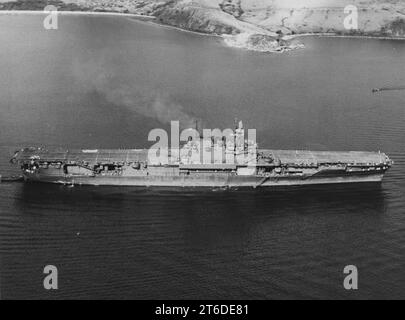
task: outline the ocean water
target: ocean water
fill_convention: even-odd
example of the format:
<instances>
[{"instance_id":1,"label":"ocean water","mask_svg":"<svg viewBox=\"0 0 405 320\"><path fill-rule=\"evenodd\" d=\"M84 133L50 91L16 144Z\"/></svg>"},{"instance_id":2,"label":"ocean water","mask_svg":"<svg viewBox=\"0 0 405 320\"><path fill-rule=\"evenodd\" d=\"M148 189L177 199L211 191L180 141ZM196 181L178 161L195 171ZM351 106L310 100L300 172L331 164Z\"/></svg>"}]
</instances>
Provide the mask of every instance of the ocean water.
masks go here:
<instances>
[{"instance_id":1,"label":"ocean water","mask_svg":"<svg viewBox=\"0 0 405 320\"><path fill-rule=\"evenodd\" d=\"M15 183L0 183L0 298L5 299L53 298L224 299L352 299L405 298L405 120L405 90L371 94L371 88L405 85L405 42L332 38L304 38L306 49L285 54L262 54L225 47L220 39L188 33L126 18L108 17L60 16L58 30L44 30L41 16L8 16L0 15L0 174L7 176L18 171L7 163L14 150L24 146L59 146L71 148L124 148L149 146L147 135L152 128L168 128L169 120L180 120L184 127L198 119L200 126L226 128L232 126L235 117L244 120L245 127L257 129L259 144L264 148L384 151L396 162L381 186L330 186L276 190L222 190L73 187ZM43 289L43 270L45 265L56 265L59 272L59 290L50 292ZM343 287L345 265L356 265L359 271L359 291L346 291Z\"/></svg>"}]
</instances>

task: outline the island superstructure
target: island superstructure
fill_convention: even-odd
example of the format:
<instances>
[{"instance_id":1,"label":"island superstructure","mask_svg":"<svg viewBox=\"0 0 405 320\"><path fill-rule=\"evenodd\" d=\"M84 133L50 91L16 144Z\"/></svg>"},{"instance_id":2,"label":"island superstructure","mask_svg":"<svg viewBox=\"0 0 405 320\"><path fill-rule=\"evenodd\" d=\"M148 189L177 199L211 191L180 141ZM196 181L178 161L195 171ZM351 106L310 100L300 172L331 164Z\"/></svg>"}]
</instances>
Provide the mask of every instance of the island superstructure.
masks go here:
<instances>
[{"instance_id":1,"label":"island superstructure","mask_svg":"<svg viewBox=\"0 0 405 320\"><path fill-rule=\"evenodd\" d=\"M73 185L167 187L251 187L255 188L263 187L348 183L376 183L381 182L386 171L394 164L386 154L379 152L352 152L283 150L258 149L257 144L244 138L244 130L241 122L232 135L232 139L190 140L176 150L169 150L167 161L159 162L150 158L150 149L61 150L32 147L22 149L16 152L10 162L20 165L24 179L28 181ZM202 151L213 156L202 157Z\"/></svg>"}]
</instances>

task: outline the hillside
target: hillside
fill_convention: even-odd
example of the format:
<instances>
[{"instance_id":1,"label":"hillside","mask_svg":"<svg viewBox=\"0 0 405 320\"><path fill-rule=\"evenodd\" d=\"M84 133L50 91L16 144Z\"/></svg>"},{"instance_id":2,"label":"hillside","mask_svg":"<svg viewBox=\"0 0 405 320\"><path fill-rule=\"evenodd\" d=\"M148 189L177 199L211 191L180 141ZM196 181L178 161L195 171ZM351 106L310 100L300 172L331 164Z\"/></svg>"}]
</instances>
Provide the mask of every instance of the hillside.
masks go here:
<instances>
[{"instance_id":1,"label":"hillside","mask_svg":"<svg viewBox=\"0 0 405 320\"><path fill-rule=\"evenodd\" d=\"M49 0L26 0L8 1L0 0L0 9L7 10L38 10L48 4L53 4L62 10L106 11L111 12L131 13L156 16L158 22L188 30L210 34L227 35L227 42L231 45L250 47L249 43L260 43L263 52L280 47L280 35L293 35L309 33L331 33L343 35L359 35L393 37L405 37L405 4L398 0L385 1L367 0L355 0L350 2L358 7L358 30L347 30L344 26L345 13L344 8L347 2L342 0L307 0L303 1L295 0ZM264 35L258 42L257 35ZM254 34L254 41L249 37ZM281 46L286 46L285 41Z\"/></svg>"}]
</instances>

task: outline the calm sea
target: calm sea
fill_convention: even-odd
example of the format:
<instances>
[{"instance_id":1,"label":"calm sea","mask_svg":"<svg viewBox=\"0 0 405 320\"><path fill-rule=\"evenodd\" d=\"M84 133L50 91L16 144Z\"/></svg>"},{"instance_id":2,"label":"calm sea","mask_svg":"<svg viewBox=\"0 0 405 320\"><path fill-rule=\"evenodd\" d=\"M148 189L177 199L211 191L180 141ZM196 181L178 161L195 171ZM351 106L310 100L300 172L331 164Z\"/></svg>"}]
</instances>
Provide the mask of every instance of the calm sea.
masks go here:
<instances>
[{"instance_id":1,"label":"calm sea","mask_svg":"<svg viewBox=\"0 0 405 320\"><path fill-rule=\"evenodd\" d=\"M40 16L0 16L0 174L9 175L15 171L7 161L15 149L25 145L91 148L148 147L147 135L152 128L168 128L167 121L180 119L185 127L197 118L201 126L229 128L235 117L244 120L246 128L256 128L262 148L385 151L396 163L380 187L322 187L259 191L133 189L55 186L15 183L0 183L0 291L2 299L23 298L161 298L248 299L309 298L351 299L370 298L405 298L405 90L372 95L371 88L405 85L405 42L331 38L305 38L306 50L271 55L226 48L220 39L183 32L125 18L107 17L61 16L58 30L44 30ZM48 292L42 287L44 265L56 265L59 272L59 291ZM343 288L345 265L356 265L359 271L359 290L351 293Z\"/></svg>"}]
</instances>

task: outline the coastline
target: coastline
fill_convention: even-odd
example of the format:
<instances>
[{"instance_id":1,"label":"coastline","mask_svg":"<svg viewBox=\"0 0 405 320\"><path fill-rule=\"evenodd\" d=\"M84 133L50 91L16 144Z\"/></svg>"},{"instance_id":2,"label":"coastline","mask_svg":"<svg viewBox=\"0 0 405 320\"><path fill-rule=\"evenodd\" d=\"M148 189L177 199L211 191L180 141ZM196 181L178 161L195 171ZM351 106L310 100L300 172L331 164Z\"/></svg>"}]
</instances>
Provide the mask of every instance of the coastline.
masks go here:
<instances>
[{"instance_id":1,"label":"coastline","mask_svg":"<svg viewBox=\"0 0 405 320\"><path fill-rule=\"evenodd\" d=\"M405 36L403 37L397 36L393 37L383 36L374 35L376 36L368 35L340 35L336 33L304 33L302 34L287 35L282 38L288 40L292 40L301 38L306 37L319 37L340 38L345 38L362 39L366 39L385 40L394 40L401 41L405 40Z\"/></svg>"},{"instance_id":2,"label":"coastline","mask_svg":"<svg viewBox=\"0 0 405 320\"><path fill-rule=\"evenodd\" d=\"M191 30L168 24L163 23L154 16L152 16L130 13L116 12L78 11L58 10L57 15L70 15L72 16L77 15L100 16L111 16L133 18L139 20L139 21L150 22L157 26L169 29L195 34L201 36L220 38L227 47L238 49L242 49L266 53L278 53L293 50L294 48L289 49L287 46L274 46L272 43L272 48L264 50L251 48L246 44L240 45L234 44L234 42L230 41L232 37L235 39L242 34L235 35L208 33ZM46 15L51 13L40 10L0 10L0 15Z\"/></svg>"},{"instance_id":3,"label":"coastline","mask_svg":"<svg viewBox=\"0 0 405 320\"><path fill-rule=\"evenodd\" d=\"M306 37L350 38L359 39L392 40L401 41L405 41L405 36L368 35L356 34L340 34L332 32L315 33L299 33L281 36L280 38L283 43L276 42L276 37L265 34L250 32L244 32L236 34L220 34L191 30L183 27L165 23L160 20L156 16L150 15L122 12L110 11L101 11L79 10L72 11L66 10L57 10L58 15L77 15L100 16L111 16L132 18L141 21L150 22L158 26L166 28L194 34L202 36L221 38L225 46L232 48L265 53L281 53L304 48L306 47L301 43L291 44L295 40ZM50 13L42 10L0 10L0 15L45 15ZM257 37L261 37L261 41L259 45L251 43L251 37Z\"/></svg>"},{"instance_id":4,"label":"coastline","mask_svg":"<svg viewBox=\"0 0 405 320\"><path fill-rule=\"evenodd\" d=\"M155 18L157 17L152 17L155 19L151 19L149 22L153 23L152 24L163 28L175 30L182 32L193 34L201 36L219 38L224 39L224 37L223 35L213 34L195 31L186 29L176 26L165 24L160 22Z\"/></svg>"},{"instance_id":5,"label":"coastline","mask_svg":"<svg viewBox=\"0 0 405 320\"><path fill-rule=\"evenodd\" d=\"M58 15L80 15L109 16L124 17L133 18L140 21L149 22L153 23L153 25L168 29L171 29L183 32L194 34L201 36L214 37L223 39L222 35L213 34L205 33L189 30L183 28L165 24L158 22L156 16L151 16L139 14L126 13L116 12L108 12L86 11L58 11ZM0 17L3 13L3 15L45 15L50 13L39 10L0 10Z\"/></svg>"},{"instance_id":6,"label":"coastline","mask_svg":"<svg viewBox=\"0 0 405 320\"><path fill-rule=\"evenodd\" d=\"M141 19L148 20L156 20L156 16L152 16L137 14L130 13L112 12L108 12L86 11L72 11L58 10L57 13L59 15L84 15L107 16L116 16L136 18ZM45 15L50 13L46 11L34 10L0 10L0 14L9 15Z\"/></svg>"}]
</instances>

